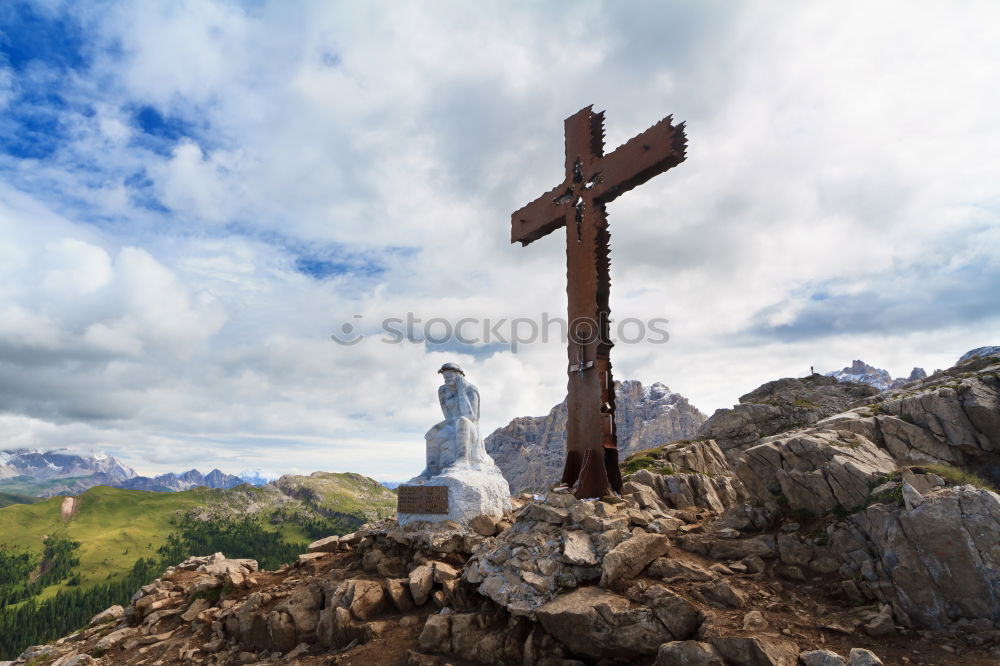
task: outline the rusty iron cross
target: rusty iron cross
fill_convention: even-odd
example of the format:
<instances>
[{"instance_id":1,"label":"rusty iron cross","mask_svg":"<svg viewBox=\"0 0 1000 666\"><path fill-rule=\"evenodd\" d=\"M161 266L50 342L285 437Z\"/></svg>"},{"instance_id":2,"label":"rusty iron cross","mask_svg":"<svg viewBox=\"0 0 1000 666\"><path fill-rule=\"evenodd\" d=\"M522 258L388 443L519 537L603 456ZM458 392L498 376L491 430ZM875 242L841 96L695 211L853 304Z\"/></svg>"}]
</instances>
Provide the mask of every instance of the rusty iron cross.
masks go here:
<instances>
[{"instance_id":1,"label":"rusty iron cross","mask_svg":"<svg viewBox=\"0 0 1000 666\"><path fill-rule=\"evenodd\" d=\"M609 333L610 250L606 203L685 160L686 141L683 122L675 127L668 116L612 152L604 156L604 115L586 107L565 120L565 179L561 184L512 214L511 241L526 245L565 225L566 229L568 317L568 397L567 452L562 481L573 488L577 497L599 497L623 488L618 462L614 385L610 359L612 343Z\"/></svg>"}]
</instances>

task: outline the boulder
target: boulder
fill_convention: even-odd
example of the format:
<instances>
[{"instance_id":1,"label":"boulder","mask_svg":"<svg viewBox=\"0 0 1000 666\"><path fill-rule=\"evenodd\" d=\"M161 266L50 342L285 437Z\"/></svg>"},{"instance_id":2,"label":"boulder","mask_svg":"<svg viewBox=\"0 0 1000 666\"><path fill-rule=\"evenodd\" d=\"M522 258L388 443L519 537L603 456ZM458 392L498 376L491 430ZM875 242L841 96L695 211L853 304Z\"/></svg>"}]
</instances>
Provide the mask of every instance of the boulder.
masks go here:
<instances>
[{"instance_id":1,"label":"boulder","mask_svg":"<svg viewBox=\"0 0 1000 666\"><path fill-rule=\"evenodd\" d=\"M725 666L723 659L716 649L710 644L691 640L686 641L674 641L666 643L660 646L654 666Z\"/></svg>"},{"instance_id":2,"label":"boulder","mask_svg":"<svg viewBox=\"0 0 1000 666\"><path fill-rule=\"evenodd\" d=\"M581 530L572 530L564 533L563 538L563 551L562 558L564 562L574 565L589 566L593 566L598 563L597 556L588 533Z\"/></svg>"},{"instance_id":3,"label":"boulder","mask_svg":"<svg viewBox=\"0 0 1000 666\"><path fill-rule=\"evenodd\" d=\"M803 666L846 666L847 662L843 657L832 651L823 649L801 652L798 658Z\"/></svg>"},{"instance_id":4,"label":"boulder","mask_svg":"<svg viewBox=\"0 0 1000 666\"><path fill-rule=\"evenodd\" d=\"M106 651L128 638L138 633L138 628L126 627L112 632L104 636L96 643L95 647L99 650Z\"/></svg>"},{"instance_id":5,"label":"boulder","mask_svg":"<svg viewBox=\"0 0 1000 666\"><path fill-rule=\"evenodd\" d=\"M668 630L675 640L682 641L693 637L697 632L704 618L701 612L691 602L662 585L657 584L649 585L641 583L630 588L627 593L628 598L634 601L640 602L650 607Z\"/></svg>"},{"instance_id":6,"label":"boulder","mask_svg":"<svg viewBox=\"0 0 1000 666\"><path fill-rule=\"evenodd\" d=\"M799 650L795 643L789 641L770 638L756 637L712 637L710 642L728 663L737 664L741 666L797 666Z\"/></svg>"},{"instance_id":7,"label":"boulder","mask_svg":"<svg viewBox=\"0 0 1000 666\"><path fill-rule=\"evenodd\" d=\"M809 564L813 557L813 551L812 547L806 544L796 536L789 534L779 534L777 540L778 551L781 562L792 565L805 566Z\"/></svg>"},{"instance_id":8,"label":"boulder","mask_svg":"<svg viewBox=\"0 0 1000 666\"><path fill-rule=\"evenodd\" d=\"M667 557L660 557L653 561L647 569L647 574L652 577L661 578L666 582L687 581L695 582L711 580L716 577L712 572L699 565L677 560Z\"/></svg>"},{"instance_id":9,"label":"boulder","mask_svg":"<svg viewBox=\"0 0 1000 666\"><path fill-rule=\"evenodd\" d=\"M410 593L415 604L420 606L426 603L429 597L433 584L433 579L434 573L432 567L427 565L420 565L410 572L408 580Z\"/></svg>"},{"instance_id":10,"label":"boulder","mask_svg":"<svg viewBox=\"0 0 1000 666\"><path fill-rule=\"evenodd\" d=\"M931 629L944 629L955 621L983 619L993 622L1000 620L1000 532L995 528L1000 522L1000 495L971 485L939 489L924 496L921 504L908 510L893 504L879 503L853 515L830 537L842 556L841 573L846 577L861 576L863 590L891 608L900 623Z\"/></svg>"},{"instance_id":11,"label":"boulder","mask_svg":"<svg viewBox=\"0 0 1000 666\"><path fill-rule=\"evenodd\" d=\"M98 663L90 654L79 654L70 657L65 661L61 662L58 666L92 666Z\"/></svg>"},{"instance_id":12,"label":"boulder","mask_svg":"<svg viewBox=\"0 0 1000 666\"><path fill-rule=\"evenodd\" d=\"M386 579L384 585L387 594L398 611L405 613L410 611L416 606L409 591L409 579Z\"/></svg>"},{"instance_id":13,"label":"boulder","mask_svg":"<svg viewBox=\"0 0 1000 666\"><path fill-rule=\"evenodd\" d=\"M709 556L718 560L738 560L755 556L766 558L773 557L776 553L776 543L774 537L769 535L760 536L742 539L711 539L708 549Z\"/></svg>"},{"instance_id":14,"label":"boulder","mask_svg":"<svg viewBox=\"0 0 1000 666\"><path fill-rule=\"evenodd\" d=\"M871 651L863 648L852 648L849 654L848 666L883 666L883 662Z\"/></svg>"},{"instance_id":15,"label":"boulder","mask_svg":"<svg viewBox=\"0 0 1000 666\"><path fill-rule=\"evenodd\" d=\"M711 603L731 608L743 608L746 604L746 595L727 581L723 580L716 580L718 581L707 582L698 586L697 590Z\"/></svg>"},{"instance_id":16,"label":"boulder","mask_svg":"<svg viewBox=\"0 0 1000 666\"><path fill-rule=\"evenodd\" d=\"M450 634L451 630L450 625L451 615L434 614L428 617L418 638L418 647L421 651L439 653L447 653L451 652Z\"/></svg>"},{"instance_id":17,"label":"boulder","mask_svg":"<svg viewBox=\"0 0 1000 666\"><path fill-rule=\"evenodd\" d=\"M742 504L750 496L742 482L735 476L726 459L714 441L709 440L695 442L667 453L667 460L673 469L685 470L669 474L656 473L648 469L637 470L630 478L630 483L652 488L665 506L681 509L692 507L709 509L720 513L726 509Z\"/></svg>"},{"instance_id":18,"label":"boulder","mask_svg":"<svg viewBox=\"0 0 1000 666\"><path fill-rule=\"evenodd\" d=\"M574 653L596 659L612 653L618 658L633 659L651 656L656 653L660 645L674 639L650 607L635 603L621 596L599 588L587 587L559 596L535 610L536 617L545 629Z\"/></svg>"},{"instance_id":19,"label":"boulder","mask_svg":"<svg viewBox=\"0 0 1000 666\"><path fill-rule=\"evenodd\" d=\"M313 542L308 547L309 552L336 552L340 550L340 536L330 536Z\"/></svg>"},{"instance_id":20,"label":"boulder","mask_svg":"<svg viewBox=\"0 0 1000 666\"><path fill-rule=\"evenodd\" d=\"M742 627L744 631L757 632L763 631L769 627L769 624L760 611L756 610L752 610L744 616Z\"/></svg>"},{"instance_id":21,"label":"boulder","mask_svg":"<svg viewBox=\"0 0 1000 666\"><path fill-rule=\"evenodd\" d=\"M667 552L669 548L669 539L663 535L643 533L634 536L617 545L605 555L602 565L601 585L606 586L624 578L632 578L636 576L650 563Z\"/></svg>"},{"instance_id":22,"label":"boulder","mask_svg":"<svg viewBox=\"0 0 1000 666\"><path fill-rule=\"evenodd\" d=\"M895 470L896 464L889 454L867 438L847 430L829 430L815 428L785 435L749 448L737 456L734 464L735 472L759 502L773 501L776 496L782 496L790 509L809 511L817 516L837 508L852 510L866 505L873 482Z\"/></svg>"},{"instance_id":23,"label":"boulder","mask_svg":"<svg viewBox=\"0 0 1000 666\"><path fill-rule=\"evenodd\" d=\"M491 536L497 532L497 519L491 516L484 514L480 514L473 518L469 523L470 527L478 534L482 536Z\"/></svg>"},{"instance_id":24,"label":"boulder","mask_svg":"<svg viewBox=\"0 0 1000 666\"><path fill-rule=\"evenodd\" d=\"M352 588L349 610L357 619L365 621L375 618L386 610L389 601L382 585L375 581L363 580L349 581Z\"/></svg>"},{"instance_id":25,"label":"boulder","mask_svg":"<svg viewBox=\"0 0 1000 666\"><path fill-rule=\"evenodd\" d=\"M93 626L121 618L124 613L124 608L120 605L114 605L97 614L90 619L88 626Z\"/></svg>"},{"instance_id":26,"label":"boulder","mask_svg":"<svg viewBox=\"0 0 1000 666\"><path fill-rule=\"evenodd\" d=\"M864 631L871 636L879 637L894 634L896 630L891 610L888 605L882 605L878 615L863 625Z\"/></svg>"}]
</instances>

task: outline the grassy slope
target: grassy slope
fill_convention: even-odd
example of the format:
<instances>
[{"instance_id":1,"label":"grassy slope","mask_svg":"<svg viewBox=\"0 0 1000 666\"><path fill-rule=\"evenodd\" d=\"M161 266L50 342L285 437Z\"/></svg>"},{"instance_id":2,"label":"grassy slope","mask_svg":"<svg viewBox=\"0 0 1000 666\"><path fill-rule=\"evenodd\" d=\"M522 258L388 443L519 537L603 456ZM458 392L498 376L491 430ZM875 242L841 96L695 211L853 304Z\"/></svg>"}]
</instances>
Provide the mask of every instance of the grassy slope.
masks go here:
<instances>
[{"instance_id":1,"label":"grassy slope","mask_svg":"<svg viewBox=\"0 0 1000 666\"><path fill-rule=\"evenodd\" d=\"M284 492L313 506L323 513L331 512L356 515L364 515L369 520L377 520L395 513L397 495L372 479L356 473L339 473L315 472L308 476L286 475L280 478L276 484Z\"/></svg>"},{"instance_id":2,"label":"grassy slope","mask_svg":"<svg viewBox=\"0 0 1000 666\"><path fill-rule=\"evenodd\" d=\"M61 518L62 497L55 497L29 504L11 505L0 509L0 545L42 553L44 536L56 535L79 541L80 572L84 588L124 575L138 558L152 557L174 529L170 522L193 509L217 508L220 515L244 515L249 512L259 516L265 528L280 531L286 541L308 541L299 525L288 522L275 526L268 523L269 509L258 512L248 504L270 505L278 491L243 486L230 490L214 490L202 488L176 493L161 493L96 486L78 496L76 514L68 520ZM324 513L340 513L365 516L366 520L390 515L395 509L396 496L375 481L361 475L317 472L310 476L283 476L285 492ZM40 599L52 597L64 584L46 588Z\"/></svg>"},{"instance_id":3,"label":"grassy slope","mask_svg":"<svg viewBox=\"0 0 1000 666\"><path fill-rule=\"evenodd\" d=\"M81 542L79 557L83 586L89 586L126 573L137 559L153 555L172 530L170 520L188 510L209 501L209 491L195 490L182 493L162 494L97 486L78 496L77 513L67 521L61 518L62 497L55 497L30 505L9 506L0 510L0 541L7 546L42 553L44 536L57 535ZM61 585L46 588L41 599L54 595Z\"/></svg>"},{"instance_id":4,"label":"grassy slope","mask_svg":"<svg viewBox=\"0 0 1000 666\"><path fill-rule=\"evenodd\" d=\"M85 479L90 477L75 477L45 480L40 480L22 476L8 479L4 479L0 480L0 492L29 496L36 496L45 491L57 485L64 485L71 488L75 482L80 479Z\"/></svg>"},{"instance_id":5,"label":"grassy slope","mask_svg":"<svg viewBox=\"0 0 1000 666\"><path fill-rule=\"evenodd\" d=\"M0 508L16 504L32 504L40 501L38 498L4 492L0 492Z\"/></svg>"}]
</instances>

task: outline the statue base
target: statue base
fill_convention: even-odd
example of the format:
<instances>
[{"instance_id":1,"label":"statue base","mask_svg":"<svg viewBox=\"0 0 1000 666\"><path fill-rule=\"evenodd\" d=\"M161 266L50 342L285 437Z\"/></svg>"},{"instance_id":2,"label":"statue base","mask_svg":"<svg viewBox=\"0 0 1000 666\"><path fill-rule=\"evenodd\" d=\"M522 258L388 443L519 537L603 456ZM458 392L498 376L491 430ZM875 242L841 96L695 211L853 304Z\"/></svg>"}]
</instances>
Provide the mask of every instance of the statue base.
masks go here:
<instances>
[{"instance_id":1,"label":"statue base","mask_svg":"<svg viewBox=\"0 0 1000 666\"><path fill-rule=\"evenodd\" d=\"M448 513L397 513L398 524L402 526L420 521L437 522L448 520L464 523L479 515L483 514L498 518L502 517L503 513L511 508L509 485L497 466L491 466L478 469L447 469L442 474L428 478L417 477L409 481L404 485L433 486L446 486L448 490Z\"/></svg>"}]
</instances>

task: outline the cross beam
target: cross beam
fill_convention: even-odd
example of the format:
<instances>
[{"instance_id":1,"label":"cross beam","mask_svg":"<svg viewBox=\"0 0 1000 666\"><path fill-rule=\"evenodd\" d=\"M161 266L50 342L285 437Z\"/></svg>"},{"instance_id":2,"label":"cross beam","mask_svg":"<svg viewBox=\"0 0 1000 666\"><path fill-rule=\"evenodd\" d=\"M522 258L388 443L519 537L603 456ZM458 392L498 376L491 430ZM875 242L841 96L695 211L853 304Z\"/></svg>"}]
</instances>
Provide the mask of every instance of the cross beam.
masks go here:
<instances>
[{"instance_id":1,"label":"cross beam","mask_svg":"<svg viewBox=\"0 0 1000 666\"><path fill-rule=\"evenodd\" d=\"M621 492L622 482L618 465L617 434L614 420L615 397L610 358L611 342L609 332L610 251L606 204L656 175L674 167L685 159L686 140L683 123L674 126L668 116L605 156L604 151L604 112L594 113L590 105L565 120L565 175L564 182L512 214L511 241L526 245L562 227L566 228L568 315L569 324L567 453L562 482L575 488L576 497L600 497L612 490Z\"/></svg>"}]
</instances>

